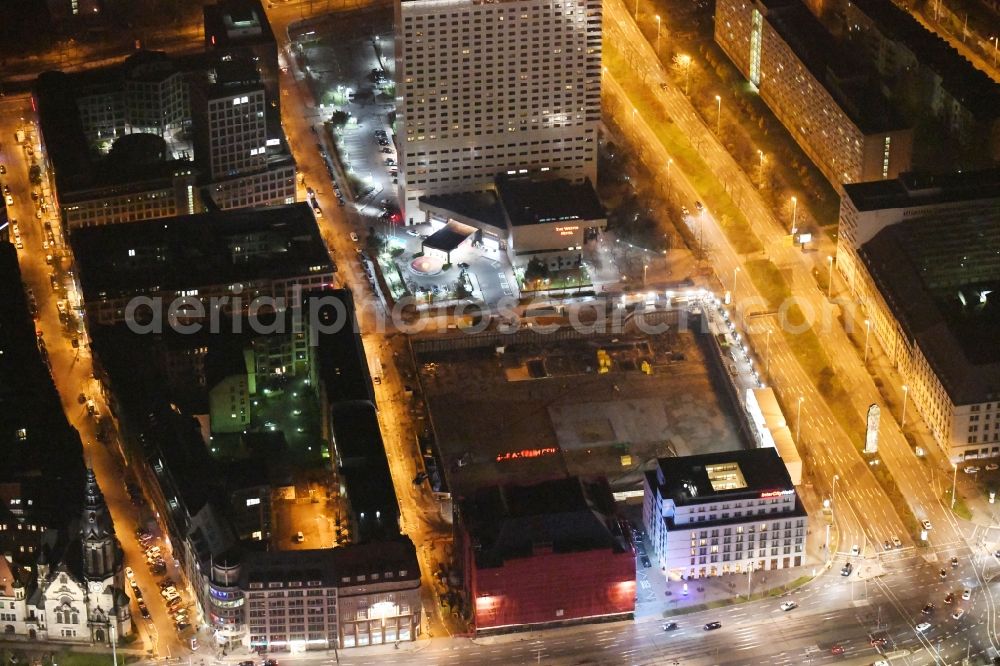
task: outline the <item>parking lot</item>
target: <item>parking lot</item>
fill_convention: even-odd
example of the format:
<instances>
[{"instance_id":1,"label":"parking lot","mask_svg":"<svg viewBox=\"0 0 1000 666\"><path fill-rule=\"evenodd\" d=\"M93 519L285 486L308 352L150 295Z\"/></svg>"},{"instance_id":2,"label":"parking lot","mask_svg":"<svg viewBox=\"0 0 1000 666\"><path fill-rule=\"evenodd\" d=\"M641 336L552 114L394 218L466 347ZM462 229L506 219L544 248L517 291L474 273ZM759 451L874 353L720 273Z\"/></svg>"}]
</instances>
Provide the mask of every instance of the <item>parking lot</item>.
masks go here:
<instances>
[{"instance_id":1,"label":"parking lot","mask_svg":"<svg viewBox=\"0 0 1000 666\"><path fill-rule=\"evenodd\" d=\"M356 196L354 202L365 226L379 226L384 231L393 211L399 210L393 182L397 159L393 134L394 92L393 32L391 11L379 10L337 15L336 20L293 31L291 37L315 99L320 102L324 120L334 119L333 127L346 177L351 183L338 182L341 191L351 190ZM382 206L382 201L389 199L389 211Z\"/></svg>"}]
</instances>

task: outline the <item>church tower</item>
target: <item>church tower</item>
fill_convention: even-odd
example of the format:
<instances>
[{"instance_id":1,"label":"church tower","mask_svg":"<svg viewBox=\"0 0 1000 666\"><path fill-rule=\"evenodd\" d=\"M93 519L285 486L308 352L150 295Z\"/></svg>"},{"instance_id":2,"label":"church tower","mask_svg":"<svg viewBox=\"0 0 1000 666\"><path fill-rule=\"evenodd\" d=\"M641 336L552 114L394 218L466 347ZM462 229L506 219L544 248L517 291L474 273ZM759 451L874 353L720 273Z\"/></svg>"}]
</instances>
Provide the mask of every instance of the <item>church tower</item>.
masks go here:
<instances>
[{"instance_id":1,"label":"church tower","mask_svg":"<svg viewBox=\"0 0 1000 666\"><path fill-rule=\"evenodd\" d=\"M85 490L85 504L81 529L81 542L83 550L83 575L89 581L103 581L109 578L114 578L121 565L117 541L111 517L92 469L88 469Z\"/></svg>"}]
</instances>

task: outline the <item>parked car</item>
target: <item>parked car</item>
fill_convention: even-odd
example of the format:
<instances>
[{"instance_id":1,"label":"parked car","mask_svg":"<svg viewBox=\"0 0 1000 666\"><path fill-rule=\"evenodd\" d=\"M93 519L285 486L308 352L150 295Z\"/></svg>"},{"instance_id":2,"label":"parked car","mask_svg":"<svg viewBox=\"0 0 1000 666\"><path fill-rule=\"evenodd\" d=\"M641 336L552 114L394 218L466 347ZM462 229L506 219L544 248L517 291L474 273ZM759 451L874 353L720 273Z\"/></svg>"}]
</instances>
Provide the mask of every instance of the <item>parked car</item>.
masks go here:
<instances>
[{"instance_id":1,"label":"parked car","mask_svg":"<svg viewBox=\"0 0 1000 666\"><path fill-rule=\"evenodd\" d=\"M901 548L902 544L901 540L897 537L893 537L892 541L895 548Z\"/></svg>"},{"instance_id":2,"label":"parked car","mask_svg":"<svg viewBox=\"0 0 1000 666\"><path fill-rule=\"evenodd\" d=\"M965 612L965 610L961 608L959 608L950 616L955 620L959 620L964 616Z\"/></svg>"},{"instance_id":3,"label":"parked car","mask_svg":"<svg viewBox=\"0 0 1000 666\"><path fill-rule=\"evenodd\" d=\"M144 619L150 619L150 613L147 606L144 604L139 604L140 613Z\"/></svg>"},{"instance_id":4,"label":"parked car","mask_svg":"<svg viewBox=\"0 0 1000 666\"><path fill-rule=\"evenodd\" d=\"M967 474L977 474L981 469L977 466L965 466L962 471Z\"/></svg>"},{"instance_id":5,"label":"parked car","mask_svg":"<svg viewBox=\"0 0 1000 666\"><path fill-rule=\"evenodd\" d=\"M917 624L915 628L917 632L922 633L930 629L932 625L927 622L922 622Z\"/></svg>"},{"instance_id":6,"label":"parked car","mask_svg":"<svg viewBox=\"0 0 1000 666\"><path fill-rule=\"evenodd\" d=\"M996 471L994 470L1000 469L1000 465L996 463L991 463L986 465L985 466L984 470L989 471Z\"/></svg>"},{"instance_id":7,"label":"parked car","mask_svg":"<svg viewBox=\"0 0 1000 666\"><path fill-rule=\"evenodd\" d=\"M124 571L125 571L125 575L130 579L134 579L134 570L130 567L126 567Z\"/></svg>"},{"instance_id":8,"label":"parked car","mask_svg":"<svg viewBox=\"0 0 1000 666\"><path fill-rule=\"evenodd\" d=\"M972 590L967 588L963 590L962 599L964 600L968 600L971 598Z\"/></svg>"},{"instance_id":9,"label":"parked car","mask_svg":"<svg viewBox=\"0 0 1000 666\"><path fill-rule=\"evenodd\" d=\"M359 242L359 237L357 233L355 232L351 232L349 236L351 240L352 241L356 243Z\"/></svg>"},{"instance_id":10,"label":"parked car","mask_svg":"<svg viewBox=\"0 0 1000 666\"><path fill-rule=\"evenodd\" d=\"M932 525L930 521L927 519L922 519L921 522L922 528L929 531L932 529Z\"/></svg>"}]
</instances>

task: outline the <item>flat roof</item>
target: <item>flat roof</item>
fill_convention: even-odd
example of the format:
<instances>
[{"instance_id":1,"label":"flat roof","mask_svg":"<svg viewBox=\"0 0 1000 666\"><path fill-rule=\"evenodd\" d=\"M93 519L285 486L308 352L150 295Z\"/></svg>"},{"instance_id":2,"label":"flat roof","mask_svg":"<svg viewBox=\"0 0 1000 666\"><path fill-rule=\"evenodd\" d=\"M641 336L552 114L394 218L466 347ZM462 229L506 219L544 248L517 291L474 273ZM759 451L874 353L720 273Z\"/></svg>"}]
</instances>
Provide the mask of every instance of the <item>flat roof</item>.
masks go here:
<instances>
[{"instance_id":1,"label":"flat roof","mask_svg":"<svg viewBox=\"0 0 1000 666\"><path fill-rule=\"evenodd\" d=\"M955 404L971 404L1000 398L1000 284L1000 207L982 207L973 211L961 211L946 217L932 216L895 224L885 228L860 248L860 255L880 292L909 338L915 341Z\"/></svg>"},{"instance_id":2,"label":"flat roof","mask_svg":"<svg viewBox=\"0 0 1000 666\"><path fill-rule=\"evenodd\" d=\"M1000 86L985 73L972 64L946 41L921 25L910 13L898 7L890 0L851 0L854 6L878 25L880 32L889 38L904 44L914 55L920 63L934 71L941 79L941 86L951 93L966 109L980 120L992 120L1000 116Z\"/></svg>"},{"instance_id":3,"label":"flat roof","mask_svg":"<svg viewBox=\"0 0 1000 666\"><path fill-rule=\"evenodd\" d=\"M422 246L431 248L446 252L450 252L456 249L470 237L476 233L476 229L466 225L451 220L445 226L432 234L423 241Z\"/></svg>"},{"instance_id":4,"label":"flat roof","mask_svg":"<svg viewBox=\"0 0 1000 666\"><path fill-rule=\"evenodd\" d=\"M278 279L332 272L333 267L309 206L303 202L290 205L220 211L144 221L79 228L73 231L70 241L80 267L80 276L85 301L92 302L105 298L196 289L212 285L245 283L264 278Z\"/></svg>"},{"instance_id":5,"label":"flat roof","mask_svg":"<svg viewBox=\"0 0 1000 666\"><path fill-rule=\"evenodd\" d=\"M910 128L898 111L880 91L862 62L851 52L844 48L800 0L767 0L761 3L767 8L765 18L813 76L827 91L861 131L866 134Z\"/></svg>"},{"instance_id":6,"label":"flat roof","mask_svg":"<svg viewBox=\"0 0 1000 666\"><path fill-rule=\"evenodd\" d=\"M938 174L911 172L900 174L897 179L844 184L845 193L857 211L865 211L896 208L906 208L964 201L1000 200L1000 167L982 170L953 173Z\"/></svg>"},{"instance_id":7,"label":"flat roof","mask_svg":"<svg viewBox=\"0 0 1000 666\"><path fill-rule=\"evenodd\" d=\"M503 211L495 192L491 191L471 191L448 194L428 195L420 197L418 203L421 207L426 206L439 209L457 216L489 225L499 230L506 231L506 223Z\"/></svg>"},{"instance_id":8,"label":"flat roof","mask_svg":"<svg viewBox=\"0 0 1000 666\"><path fill-rule=\"evenodd\" d=\"M462 524L477 547L476 552L477 567L500 567L506 559L530 557L538 546L551 548L552 552L559 553L605 550L619 553L628 550L628 540L622 533L615 516L614 501L607 483L602 479L591 481L572 477L525 485L494 486L481 489L460 504Z\"/></svg>"},{"instance_id":9,"label":"flat roof","mask_svg":"<svg viewBox=\"0 0 1000 666\"><path fill-rule=\"evenodd\" d=\"M220 0L214 4L204 5L203 13L205 37L208 45L217 48L226 48L234 46L275 43L274 35L266 14L259 0Z\"/></svg>"},{"instance_id":10,"label":"flat roof","mask_svg":"<svg viewBox=\"0 0 1000 666\"><path fill-rule=\"evenodd\" d=\"M497 179L496 185L499 198L507 219L511 226L517 226L576 221L605 220L607 215L590 181L575 183L565 179L537 179L530 177L502 177Z\"/></svg>"},{"instance_id":11,"label":"flat roof","mask_svg":"<svg viewBox=\"0 0 1000 666\"><path fill-rule=\"evenodd\" d=\"M659 485L660 496L673 500L677 506L714 502L723 499L758 497L764 492L777 491L794 491L794 487L785 465L774 448L761 448L681 457L661 458L657 461L659 476L664 480Z\"/></svg>"}]
</instances>

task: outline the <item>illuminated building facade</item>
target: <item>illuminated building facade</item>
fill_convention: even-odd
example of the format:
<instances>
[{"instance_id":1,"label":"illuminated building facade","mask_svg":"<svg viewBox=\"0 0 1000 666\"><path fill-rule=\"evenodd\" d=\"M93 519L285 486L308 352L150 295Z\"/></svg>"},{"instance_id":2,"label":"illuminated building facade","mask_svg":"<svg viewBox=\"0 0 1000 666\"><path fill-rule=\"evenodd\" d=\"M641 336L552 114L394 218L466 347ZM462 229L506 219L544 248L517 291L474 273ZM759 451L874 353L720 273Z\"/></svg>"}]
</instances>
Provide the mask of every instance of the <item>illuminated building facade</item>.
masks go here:
<instances>
[{"instance_id":1,"label":"illuminated building facade","mask_svg":"<svg viewBox=\"0 0 1000 666\"><path fill-rule=\"evenodd\" d=\"M457 528L465 572L465 591L470 605L471 619L478 634L536 628L540 626L630 618L634 611L636 587L635 555L629 534L614 513L614 501L606 482L568 478L526 486L489 487L481 490L461 504Z\"/></svg>"},{"instance_id":2,"label":"illuminated building facade","mask_svg":"<svg viewBox=\"0 0 1000 666\"><path fill-rule=\"evenodd\" d=\"M645 473L643 519L659 565L672 578L696 578L802 566L806 558L807 516L784 463L774 447L749 450L659 459L655 470Z\"/></svg>"},{"instance_id":3,"label":"illuminated building facade","mask_svg":"<svg viewBox=\"0 0 1000 666\"><path fill-rule=\"evenodd\" d=\"M840 190L841 184L891 178L911 167L913 131L871 81L865 67L843 48L799 0L720 0L716 3L715 40L740 71L757 89L761 97L799 145L835 188Z\"/></svg>"},{"instance_id":4,"label":"illuminated building facade","mask_svg":"<svg viewBox=\"0 0 1000 666\"><path fill-rule=\"evenodd\" d=\"M607 226L607 216L589 179L576 182L542 173L497 177L494 191L478 193L463 192L422 197L419 206L433 225L471 227L477 231L473 240L489 251L506 251L512 263L522 265L533 259L540 261L552 272L579 267L582 262L584 244Z\"/></svg>"},{"instance_id":5,"label":"illuminated building facade","mask_svg":"<svg viewBox=\"0 0 1000 666\"><path fill-rule=\"evenodd\" d=\"M1000 170L941 175L906 174L893 181L848 186L841 204L837 264L851 291L853 300L861 303L868 329L860 334L872 336L902 376L911 410L917 410L939 445L952 460L1000 455L1000 355L997 351L996 332L1000 322Z\"/></svg>"},{"instance_id":6,"label":"illuminated building facade","mask_svg":"<svg viewBox=\"0 0 1000 666\"><path fill-rule=\"evenodd\" d=\"M497 175L525 170L547 170L577 182L587 178L596 183L597 129L600 121L602 10L600 0L520 0L491 3L468 0L404 0L396 3L396 82L399 134L395 137L399 156L399 186L405 221L410 224L423 221L417 203L422 196L491 189Z\"/></svg>"}]
</instances>

